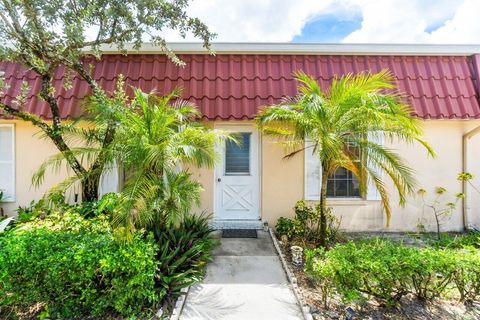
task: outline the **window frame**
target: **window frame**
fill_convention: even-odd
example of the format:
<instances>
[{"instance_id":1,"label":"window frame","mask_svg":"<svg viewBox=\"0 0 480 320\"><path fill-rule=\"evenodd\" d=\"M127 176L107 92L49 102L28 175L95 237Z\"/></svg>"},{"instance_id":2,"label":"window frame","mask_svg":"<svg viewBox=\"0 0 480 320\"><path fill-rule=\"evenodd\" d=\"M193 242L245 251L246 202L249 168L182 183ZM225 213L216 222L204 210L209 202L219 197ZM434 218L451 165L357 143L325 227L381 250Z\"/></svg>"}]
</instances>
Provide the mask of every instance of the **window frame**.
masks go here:
<instances>
[{"instance_id":1,"label":"window frame","mask_svg":"<svg viewBox=\"0 0 480 320\"><path fill-rule=\"evenodd\" d=\"M251 159L252 153L251 146L252 132L245 132L241 131L236 133L237 134L243 135L244 134L248 137L249 141L248 146L248 172L227 172L227 145L228 141L225 141L223 160L224 161L224 165L223 172L224 176L251 176Z\"/></svg>"},{"instance_id":2,"label":"window frame","mask_svg":"<svg viewBox=\"0 0 480 320\"><path fill-rule=\"evenodd\" d=\"M312 142L307 140L305 141L304 162L304 187L303 194L304 200L309 201L319 201L320 197L321 176L321 165L320 160L312 155L311 150L309 146ZM381 201L381 198L373 183L369 180L367 187L368 188L365 196L353 197L327 197L328 201L336 202L340 202L344 201L349 202L359 202L359 203L367 201ZM312 178L308 176L311 171L310 167L312 163L319 166L319 172L316 174L320 177L316 182L318 190L318 194L313 194L312 189L314 189L313 185L309 185L309 180L311 183ZM384 144L383 136L377 139L370 137L369 138L378 143ZM379 175L383 175L381 171Z\"/></svg>"},{"instance_id":3,"label":"window frame","mask_svg":"<svg viewBox=\"0 0 480 320\"><path fill-rule=\"evenodd\" d=\"M12 193L10 197L2 199L1 203L12 203L16 202L17 197L16 190L16 135L15 124L11 123L0 123L0 127L2 127L11 128L12 138L12 151L11 149L12 155L11 166L13 181L11 182L12 186ZM6 162L4 163L10 163L8 162L4 161Z\"/></svg>"}]
</instances>

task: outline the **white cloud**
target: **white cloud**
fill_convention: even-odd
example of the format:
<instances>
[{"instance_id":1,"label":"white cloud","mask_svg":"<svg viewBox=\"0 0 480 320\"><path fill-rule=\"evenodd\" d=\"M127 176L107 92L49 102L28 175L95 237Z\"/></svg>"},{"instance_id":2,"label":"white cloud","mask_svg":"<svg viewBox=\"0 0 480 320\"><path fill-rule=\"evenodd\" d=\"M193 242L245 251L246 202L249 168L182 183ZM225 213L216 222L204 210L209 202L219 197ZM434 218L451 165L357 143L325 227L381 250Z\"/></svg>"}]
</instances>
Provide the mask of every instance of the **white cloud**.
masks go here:
<instances>
[{"instance_id":1,"label":"white cloud","mask_svg":"<svg viewBox=\"0 0 480 320\"><path fill-rule=\"evenodd\" d=\"M443 26L431 33L428 40L431 42L458 43L480 43L480 26L478 13L480 10L480 1L476 0L467 0L459 7L452 19L446 22Z\"/></svg>"},{"instance_id":2,"label":"white cloud","mask_svg":"<svg viewBox=\"0 0 480 320\"><path fill-rule=\"evenodd\" d=\"M218 35L215 41L234 42L288 42L301 33L306 23L313 20L319 15L332 14L342 19L348 19L360 12L363 19L361 27L344 38L343 42L386 43L480 43L480 23L478 23L478 13L480 9L480 0L294 0L193 0L189 8L189 14L200 18ZM167 41L180 41L184 40L175 32L169 31L165 33ZM190 41L199 41L189 34L185 40Z\"/></svg>"},{"instance_id":3,"label":"white cloud","mask_svg":"<svg viewBox=\"0 0 480 320\"><path fill-rule=\"evenodd\" d=\"M343 41L348 42L411 43L480 43L480 26L476 13L480 8L480 0L472 0L456 1L452 0L434 1L427 1L385 0L381 1L357 0L362 12L363 20L361 28L348 35ZM430 33L427 28L433 25L439 27Z\"/></svg>"},{"instance_id":4,"label":"white cloud","mask_svg":"<svg viewBox=\"0 0 480 320\"><path fill-rule=\"evenodd\" d=\"M234 42L250 41L255 42L288 42L296 35L300 34L303 27L309 19L319 13L331 10L330 5L333 1L329 0L257 0L193 0L189 8L189 14L199 18L208 25L210 29L218 35L215 41ZM165 37L170 41L177 41L182 39L174 32L168 32ZM185 40L192 41L193 37L189 35Z\"/></svg>"}]
</instances>

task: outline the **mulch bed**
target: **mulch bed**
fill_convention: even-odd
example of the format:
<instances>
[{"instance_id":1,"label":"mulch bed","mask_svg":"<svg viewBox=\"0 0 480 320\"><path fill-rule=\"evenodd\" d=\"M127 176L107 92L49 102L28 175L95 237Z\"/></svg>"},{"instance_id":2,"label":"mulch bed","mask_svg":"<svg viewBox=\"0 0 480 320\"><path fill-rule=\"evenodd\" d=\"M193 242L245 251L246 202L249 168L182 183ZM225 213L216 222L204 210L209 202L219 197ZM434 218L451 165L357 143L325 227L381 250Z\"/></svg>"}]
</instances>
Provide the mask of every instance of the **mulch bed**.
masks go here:
<instances>
[{"instance_id":1,"label":"mulch bed","mask_svg":"<svg viewBox=\"0 0 480 320\"><path fill-rule=\"evenodd\" d=\"M294 273L297 279L297 283L301 293L312 313L314 319L397 319L401 320L406 319L462 319L469 320L480 319L480 303L467 307L465 305L454 300L446 300L438 299L433 302L422 302L412 296L408 296L403 299L399 307L395 308L388 308L384 305L380 304L374 299L370 299L365 306L361 307L353 304L347 305L342 303L340 297L336 296L330 299L327 310L324 308L320 292L315 286L314 282L300 269L294 267L292 263L290 250L288 250L292 243L285 244L280 241L280 246L285 256L290 268ZM354 311L353 317L348 317L347 307Z\"/></svg>"}]
</instances>

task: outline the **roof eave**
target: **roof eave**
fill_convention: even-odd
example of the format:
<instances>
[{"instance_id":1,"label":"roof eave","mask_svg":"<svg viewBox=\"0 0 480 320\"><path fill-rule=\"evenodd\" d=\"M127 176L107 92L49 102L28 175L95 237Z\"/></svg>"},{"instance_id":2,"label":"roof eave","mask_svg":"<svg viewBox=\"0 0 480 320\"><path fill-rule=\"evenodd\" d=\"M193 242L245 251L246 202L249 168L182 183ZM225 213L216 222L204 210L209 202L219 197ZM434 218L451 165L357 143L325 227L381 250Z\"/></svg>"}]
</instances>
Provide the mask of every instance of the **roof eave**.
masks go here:
<instances>
[{"instance_id":1,"label":"roof eave","mask_svg":"<svg viewBox=\"0 0 480 320\"><path fill-rule=\"evenodd\" d=\"M290 54L323 55L405 55L418 56L422 55L429 56L435 55L460 56L469 56L473 54L480 53L480 45L466 44L380 44L376 43L370 44L359 43L351 44L318 44L314 43L310 44L300 43L250 43L218 42L211 45L212 50L218 54ZM172 51L178 54L208 54L212 52L203 47L203 44L198 42L172 42L168 44ZM130 43L125 46L126 51L131 54L155 54L164 53L161 47L148 43L144 43L138 51ZM121 52L116 45L104 45L99 48L103 54L117 54ZM91 48L86 48L85 51L90 52Z\"/></svg>"}]
</instances>

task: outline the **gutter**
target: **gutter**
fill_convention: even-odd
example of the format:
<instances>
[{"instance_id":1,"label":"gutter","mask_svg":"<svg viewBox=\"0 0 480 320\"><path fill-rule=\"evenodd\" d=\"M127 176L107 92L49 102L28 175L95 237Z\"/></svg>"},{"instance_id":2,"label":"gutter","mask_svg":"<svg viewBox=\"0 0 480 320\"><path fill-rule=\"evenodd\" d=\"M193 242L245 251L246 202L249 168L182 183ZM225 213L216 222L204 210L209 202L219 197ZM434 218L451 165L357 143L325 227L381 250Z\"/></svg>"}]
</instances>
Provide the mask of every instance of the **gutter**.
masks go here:
<instances>
[{"instance_id":1,"label":"gutter","mask_svg":"<svg viewBox=\"0 0 480 320\"><path fill-rule=\"evenodd\" d=\"M463 161L462 166L462 172L468 172L468 158L467 160L468 152L468 142L471 138L480 133L480 126L477 127L468 132L463 135L462 154ZM467 202L468 196L467 197L468 189L468 181L462 181L462 192L464 195L462 202L463 216L462 214L463 222L463 228L465 231L469 229L468 212L468 200Z\"/></svg>"},{"instance_id":2,"label":"gutter","mask_svg":"<svg viewBox=\"0 0 480 320\"><path fill-rule=\"evenodd\" d=\"M480 45L464 44L399 44L359 43L346 44L330 43L285 43L263 42L215 42L211 43L211 51L205 48L201 42L170 42L166 45L176 54L209 54L213 53L222 54L256 54L263 55L267 54L276 55L294 54L311 55L367 55L414 56L469 56L480 53ZM131 54L165 54L165 49L152 43L143 43L137 51L132 44L125 44L125 51ZM99 47L102 54L119 54L121 51L116 45L104 44ZM91 47L87 47L82 50L88 53L92 52Z\"/></svg>"}]
</instances>

